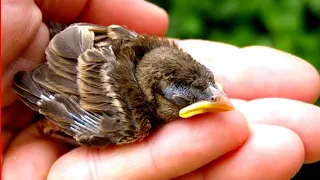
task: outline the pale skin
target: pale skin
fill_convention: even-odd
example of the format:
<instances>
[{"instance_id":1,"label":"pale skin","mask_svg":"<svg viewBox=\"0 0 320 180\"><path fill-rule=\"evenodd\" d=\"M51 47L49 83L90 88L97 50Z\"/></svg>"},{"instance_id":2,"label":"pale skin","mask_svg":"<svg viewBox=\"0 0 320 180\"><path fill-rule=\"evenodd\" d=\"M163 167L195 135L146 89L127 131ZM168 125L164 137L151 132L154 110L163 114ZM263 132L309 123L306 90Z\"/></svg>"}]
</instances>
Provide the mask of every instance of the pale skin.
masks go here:
<instances>
[{"instance_id":1,"label":"pale skin","mask_svg":"<svg viewBox=\"0 0 320 180\"><path fill-rule=\"evenodd\" d=\"M120 146L97 150L80 147L70 151L60 145L41 136L30 121L34 113L19 102L11 88L12 78L15 72L22 70L32 70L43 61L44 50L49 40L48 28L42 23L43 19L69 22L75 19L104 25L113 24L124 24L134 31L163 35L168 27L168 16L164 11L144 1L124 0L92 1L80 0L69 1L57 0L36 1L28 0L3 0L2 5L2 133L3 160L2 175L3 179L144 179L167 179L171 178L186 179L289 179L297 173L303 163L316 162L320 160L320 108L312 104L320 95L320 80L318 72L304 60L292 55L271 48L255 46L240 48L221 43L197 40L178 41L179 45L200 61L212 69L217 79L223 86L224 90L232 99L237 110L221 113L200 115L189 119L177 120L162 127L142 142L124 146Z\"/></svg>"}]
</instances>

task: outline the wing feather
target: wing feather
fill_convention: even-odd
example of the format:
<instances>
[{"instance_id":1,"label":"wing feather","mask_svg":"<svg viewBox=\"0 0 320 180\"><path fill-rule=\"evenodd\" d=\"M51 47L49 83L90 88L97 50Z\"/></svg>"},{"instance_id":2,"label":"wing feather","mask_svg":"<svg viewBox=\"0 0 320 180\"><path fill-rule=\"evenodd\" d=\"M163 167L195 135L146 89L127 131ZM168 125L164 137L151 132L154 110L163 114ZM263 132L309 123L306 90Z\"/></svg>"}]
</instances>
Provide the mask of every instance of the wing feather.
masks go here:
<instances>
[{"instance_id":1,"label":"wing feather","mask_svg":"<svg viewBox=\"0 0 320 180\"><path fill-rule=\"evenodd\" d=\"M148 111L146 102L134 76L134 65L130 57L122 57L122 55L115 54L115 48L118 53L121 47L121 43L129 41L137 37L137 34L121 26L113 25L107 27L85 23L78 23L70 26L54 36L50 42L46 50L46 55L47 63L43 64L31 73L24 72L17 75L14 83L15 88L22 100L34 110L38 110L67 134L74 137L81 144L96 147L133 142L141 139L148 134L151 127L149 120L152 118L148 116L142 116L144 111Z\"/></svg>"}]
</instances>

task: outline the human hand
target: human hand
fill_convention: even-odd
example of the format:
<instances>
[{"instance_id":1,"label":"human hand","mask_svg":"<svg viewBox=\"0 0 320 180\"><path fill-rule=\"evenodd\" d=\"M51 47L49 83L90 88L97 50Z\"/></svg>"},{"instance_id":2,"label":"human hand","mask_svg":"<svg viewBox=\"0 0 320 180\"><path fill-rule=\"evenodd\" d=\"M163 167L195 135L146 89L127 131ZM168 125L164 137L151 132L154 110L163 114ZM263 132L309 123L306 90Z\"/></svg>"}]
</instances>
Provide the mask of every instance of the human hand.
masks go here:
<instances>
[{"instance_id":1,"label":"human hand","mask_svg":"<svg viewBox=\"0 0 320 180\"><path fill-rule=\"evenodd\" d=\"M239 179L288 179L296 173L303 162L312 162L320 160L320 145L317 140L320 136L320 125L316 118L320 117L320 108L303 102L313 102L320 94L320 82L318 73L307 63L293 56L271 49L260 47L252 47L241 49L219 43L203 41L180 41L179 44L199 60L203 62L212 69L220 83L224 85L225 92L234 99L237 111L213 114L206 114L187 120L178 120L165 125L142 142L129 145L113 147L102 150L97 150L80 147L66 153L65 149L57 144L44 138L37 133L34 124L26 127L32 114L28 109L23 110L17 115L14 111L25 106L18 103L11 104L14 95L10 93L11 77L17 70L30 70L40 63L43 58L44 49L48 41L48 31L43 25L34 32L28 31L35 39L16 33L9 38L15 46L6 46L8 41L3 38L3 56L3 61L3 87L7 84L7 89L3 88L6 99L3 99L3 120L4 138L9 137L13 130L22 129L9 145L4 155L3 168L3 179L19 179L28 177L35 179L72 179L165 179L177 177L183 178L208 177L214 179L228 179L237 177ZM125 4L130 8L137 7L145 18L142 24L132 22L133 17L134 13L130 15L120 15L124 7L115 8L118 1L108 1L112 6L113 11L107 11L108 7L91 0L79 21L83 19L93 23L106 24L114 23L125 24L130 28L149 33L163 34L167 25L166 14L156 13L149 7L142 11L143 1L129 1L141 5L135 6ZM63 6L55 6L60 8L60 14L53 9L42 10L46 16L48 10L55 14L56 20L62 19ZM14 26L10 29L3 29L3 36L7 32L12 33L13 28L20 29L11 21L4 21L3 25ZM111 17L130 17L126 20L106 19L101 11ZM74 14L78 14L84 5L82 3ZM22 48L16 48L19 43L24 44ZM27 39L17 42L22 37ZM24 13L22 19L27 20ZM151 11L155 16L149 16ZM127 23L133 23L132 28ZM74 2L73 8L78 7ZM69 15L66 19L72 19ZM115 11L119 16L115 16ZM155 27L154 23L160 27ZM159 20L155 21L156 16Z\"/></svg>"}]
</instances>

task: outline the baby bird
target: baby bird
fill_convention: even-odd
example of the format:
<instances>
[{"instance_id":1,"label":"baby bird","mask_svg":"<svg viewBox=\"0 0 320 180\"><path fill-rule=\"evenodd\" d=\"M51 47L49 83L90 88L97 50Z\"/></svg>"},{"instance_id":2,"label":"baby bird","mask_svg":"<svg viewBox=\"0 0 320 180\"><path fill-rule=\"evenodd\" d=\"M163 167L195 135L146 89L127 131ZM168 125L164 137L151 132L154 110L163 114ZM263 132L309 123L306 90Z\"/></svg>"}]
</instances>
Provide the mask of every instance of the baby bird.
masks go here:
<instances>
[{"instance_id":1,"label":"baby bird","mask_svg":"<svg viewBox=\"0 0 320 180\"><path fill-rule=\"evenodd\" d=\"M38 122L38 128L45 134L74 144L97 148L102 148L112 145L117 145L131 143L142 140L155 128L174 119L190 117L202 113L214 111L223 111L234 110L233 106L226 95L215 81L213 73L203 65L198 62L172 42L167 39L136 33L118 25L103 26L85 23L77 23L69 26L54 36L45 51L47 61L31 72L19 72L14 76L13 87L23 102L33 110L42 114L47 118Z\"/></svg>"}]
</instances>

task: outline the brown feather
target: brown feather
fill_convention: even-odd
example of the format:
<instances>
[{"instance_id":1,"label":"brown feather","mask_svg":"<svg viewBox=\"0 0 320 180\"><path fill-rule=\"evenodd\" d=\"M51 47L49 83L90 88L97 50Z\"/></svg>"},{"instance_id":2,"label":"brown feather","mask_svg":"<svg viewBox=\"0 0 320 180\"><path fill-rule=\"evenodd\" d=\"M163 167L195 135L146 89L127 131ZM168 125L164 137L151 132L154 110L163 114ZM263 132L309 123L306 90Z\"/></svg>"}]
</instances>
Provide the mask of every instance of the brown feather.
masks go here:
<instances>
[{"instance_id":1,"label":"brown feather","mask_svg":"<svg viewBox=\"0 0 320 180\"><path fill-rule=\"evenodd\" d=\"M142 92L139 91L139 87L132 72L134 67L133 62L123 54L119 55L122 59L116 56L113 52L113 48L118 52L123 48L124 42L137 37L137 34L126 29L120 26L114 25L107 27L99 26L83 23L79 23L70 26L56 35L50 42L46 50L47 63L40 66L35 70L23 78L28 77L28 82L19 82L21 76L16 76L16 89L21 95L22 100L32 100L26 103L33 109L38 110L65 133L73 137L81 144L96 147L103 147L112 144L120 144L133 142L141 139L147 135L151 127L149 120L151 117L147 114L145 118L141 118L146 112L149 113L150 109L138 108L147 104ZM29 92L34 90L22 86L30 83L41 89L42 93L33 94ZM126 90L125 86L131 86L132 88ZM74 97L67 97L72 94ZM135 104L135 101L140 103Z\"/></svg>"},{"instance_id":2,"label":"brown feather","mask_svg":"<svg viewBox=\"0 0 320 180\"><path fill-rule=\"evenodd\" d=\"M77 23L71 25L62 31L56 34L50 42L45 52L47 61L32 72L21 72L16 75L13 86L21 98L29 107L45 115L49 121L53 123L49 129L59 137L63 134L73 137L77 143L91 147L105 147L110 145L130 143L141 140L148 135L151 130L160 124L168 121L177 117L177 112L181 107L166 99L164 91L174 83L180 83L189 86L205 86L213 79L213 75L203 66L193 60L191 56L179 49L175 43L164 38L138 34L118 25L104 26L85 23Z\"/></svg>"}]
</instances>

